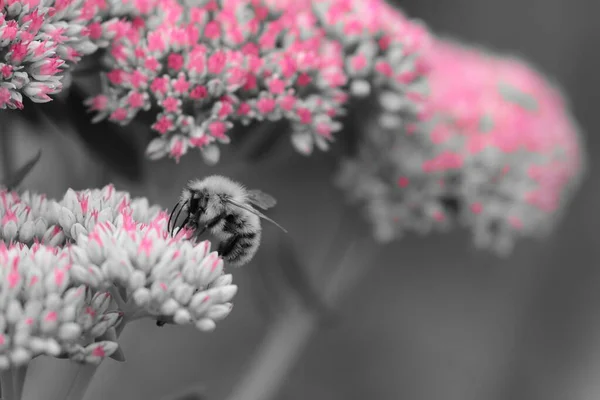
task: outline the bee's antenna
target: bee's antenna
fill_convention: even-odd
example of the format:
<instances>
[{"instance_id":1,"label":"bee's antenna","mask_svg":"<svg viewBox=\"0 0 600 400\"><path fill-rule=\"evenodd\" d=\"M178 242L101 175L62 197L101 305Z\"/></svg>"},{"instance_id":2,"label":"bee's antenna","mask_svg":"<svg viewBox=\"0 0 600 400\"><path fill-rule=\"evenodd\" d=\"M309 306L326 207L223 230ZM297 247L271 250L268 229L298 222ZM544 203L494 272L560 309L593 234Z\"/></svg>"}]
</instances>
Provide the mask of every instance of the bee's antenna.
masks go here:
<instances>
[{"instance_id":1,"label":"bee's antenna","mask_svg":"<svg viewBox=\"0 0 600 400\"><path fill-rule=\"evenodd\" d=\"M174 229L175 229L175 225L178 219L183 208L183 204L180 200L174 207L170 215L168 222L168 230L171 234ZM173 215L177 209L179 206L179 210L174 220L173 221L173 226L171 230L171 223Z\"/></svg>"},{"instance_id":2,"label":"bee's antenna","mask_svg":"<svg viewBox=\"0 0 600 400\"><path fill-rule=\"evenodd\" d=\"M180 205L180 202L179 202L173 207L168 219L167 231L170 233L171 231L171 223L173 219L173 216L175 212Z\"/></svg>"},{"instance_id":3,"label":"bee's antenna","mask_svg":"<svg viewBox=\"0 0 600 400\"><path fill-rule=\"evenodd\" d=\"M231 204L254 214L272 223L278 227L283 231L288 234L287 230L280 225L276 222L268 217L257 210L253 208L242 204L231 200L231 199L226 200Z\"/></svg>"}]
</instances>

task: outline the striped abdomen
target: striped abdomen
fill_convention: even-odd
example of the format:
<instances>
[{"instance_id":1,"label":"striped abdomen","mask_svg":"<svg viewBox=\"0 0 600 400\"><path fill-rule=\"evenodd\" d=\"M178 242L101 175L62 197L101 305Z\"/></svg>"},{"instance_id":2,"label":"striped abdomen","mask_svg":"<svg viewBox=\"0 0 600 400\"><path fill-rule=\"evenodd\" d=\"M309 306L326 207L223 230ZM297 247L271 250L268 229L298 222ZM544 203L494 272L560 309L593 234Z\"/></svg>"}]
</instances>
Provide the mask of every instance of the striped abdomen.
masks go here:
<instances>
[{"instance_id":1,"label":"striped abdomen","mask_svg":"<svg viewBox=\"0 0 600 400\"><path fill-rule=\"evenodd\" d=\"M261 231L260 220L253 214L238 213L228 215L225 219L222 232L226 238L219 245L218 251L222 258L232 266L240 266L250 262L256 253L260 244L261 236Z\"/></svg>"}]
</instances>

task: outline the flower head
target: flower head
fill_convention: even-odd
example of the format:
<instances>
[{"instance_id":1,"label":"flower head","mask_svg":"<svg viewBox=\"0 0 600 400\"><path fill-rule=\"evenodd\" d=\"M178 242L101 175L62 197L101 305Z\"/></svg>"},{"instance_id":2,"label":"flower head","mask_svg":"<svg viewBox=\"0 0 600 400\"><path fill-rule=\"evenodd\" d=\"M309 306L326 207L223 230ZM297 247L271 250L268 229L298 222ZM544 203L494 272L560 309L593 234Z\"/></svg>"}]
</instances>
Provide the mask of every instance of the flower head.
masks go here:
<instances>
[{"instance_id":1,"label":"flower head","mask_svg":"<svg viewBox=\"0 0 600 400\"><path fill-rule=\"evenodd\" d=\"M112 354L117 348L116 343L101 339L107 330L118 324L122 316L121 312L108 310L111 300L110 294L102 291L92 292L85 287L74 282L71 276L72 261L66 249L61 250L39 244L29 247L18 244L7 246L0 242L0 279L2 298L0 302L0 369L5 369L15 365L23 365L38 355L46 355L68 357L79 361L95 363Z\"/></svg>"},{"instance_id":2,"label":"flower head","mask_svg":"<svg viewBox=\"0 0 600 400\"><path fill-rule=\"evenodd\" d=\"M0 238L9 243L13 241L29 245L39 242L53 246L61 246L75 242L80 234L86 234L98 223L109 221L114 222L122 212L127 211L138 221L145 222L150 220L160 212L160 207L150 206L146 198L131 198L128 193L115 190L114 186L108 185L102 189L87 190L78 192L69 189L61 201L46 198L45 196L26 192L20 195L14 192L0 191L0 215L2 226L0 233Z\"/></svg>"},{"instance_id":3,"label":"flower head","mask_svg":"<svg viewBox=\"0 0 600 400\"><path fill-rule=\"evenodd\" d=\"M108 221L97 225L88 235L80 237L77 247L72 249L74 259L78 264L74 273L82 283L98 289L105 289L117 285L121 290L119 295L120 309L124 311L126 320L148 316L156 318L160 321L181 324L194 323L199 330L212 330L215 326L214 322L228 316L232 306L230 302L238 288L231 284L232 276L223 274L223 261L216 252L210 252L210 242L206 241L193 245L184 233L172 238L167 231L167 215L162 213L147 224L136 222L129 213L122 212L114 225Z\"/></svg>"},{"instance_id":4,"label":"flower head","mask_svg":"<svg viewBox=\"0 0 600 400\"><path fill-rule=\"evenodd\" d=\"M367 3L342 1L327 2L274 0L238 0L223 2L204 2L190 7L185 3L170 0L151 10L137 25L130 21L126 31L109 47L111 70L106 76L106 86L101 94L89 100L90 109L97 112L96 119L105 118L126 125L142 111L157 109L156 121L150 127L159 135L148 146L148 155L152 158L170 156L178 159L191 148L199 148L208 162L216 162L218 158L218 143L229 143L228 131L237 123L246 124L255 121L289 120L292 130L292 142L299 151L309 154L315 145L325 150L340 126L339 119L351 94L362 95L373 85L389 85L410 91L419 77L418 54L428 35L380 0ZM385 24L377 25L373 22L382 17ZM363 21L360 14L370 16Z\"/></svg>"},{"instance_id":5,"label":"flower head","mask_svg":"<svg viewBox=\"0 0 600 400\"><path fill-rule=\"evenodd\" d=\"M189 240L190 232L184 231L174 238L167 233L167 214L143 198L133 198L110 185L101 189L78 191L69 190L61 201L49 200L42 196L27 193L21 194L0 190L0 282L3 296L0 300L0 369L25 363L39 354L68 357L81 362L98 362L116 351L117 345L108 332L118 324L144 317L154 318L162 323L193 324L200 330L213 330L216 322L229 314L237 287L231 284L232 277L223 273L223 261L216 252L210 252L210 242L193 243Z\"/></svg>"},{"instance_id":6,"label":"flower head","mask_svg":"<svg viewBox=\"0 0 600 400\"><path fill-rule=\"evenodd\" d=\"M5 0L0 2L0 74L0 108L22 109L23 94L34 102L43 103L51 100L51 95L62 91L62 79L68 67L78 62L82 56L93 53L98 47L90 40L87 25L90 17L83 14L84 0L55 1Z\"/></svg>"},{"instance_id":7,"label":"flower head","mask_svg":"<svg viewBox=\"0 0 600 400\"><path fill-rule=\"evenodd\" d=\"M537 72L521 60L493 55L487 52L440 41L432 45L426 57L428 65L427 82L429 91L420 114L420 124L407 124L400 117L397 106L403 99L393 91L387 90L378 93L381 112L365 126L367 134L359 155L343 165L340 184L349 190L351 198L365 202L380 239L390 240L405 230L425 230L431 228L446 228L453 220L459 220L471 227L477 244L503 252L509 251L516 236L535 236L548 231L562 211L580 179L583 165L578 129L570 116L561 94Z\"/></svg>"}]
</instances>

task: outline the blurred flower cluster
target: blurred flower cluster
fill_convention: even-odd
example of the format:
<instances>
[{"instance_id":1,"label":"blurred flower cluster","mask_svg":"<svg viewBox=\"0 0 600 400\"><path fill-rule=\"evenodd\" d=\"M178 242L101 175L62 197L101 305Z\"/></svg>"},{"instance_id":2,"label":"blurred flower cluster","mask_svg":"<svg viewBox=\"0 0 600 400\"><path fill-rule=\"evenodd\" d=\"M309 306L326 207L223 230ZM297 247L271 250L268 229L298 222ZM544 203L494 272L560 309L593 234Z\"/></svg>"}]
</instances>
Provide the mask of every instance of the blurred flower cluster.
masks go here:
<instances>
[{"instance_id":1,"label":"blurred flower cluster","mask_svg":"<svg viewBox=\"0 0 600 400\"><path fill-rule=\"evenodd\" d=\"M372 86L391 86L417 102L422 96L416 83L423 69L418 57L420 49L426 44L428 36L422 25L409 22L402 14L381 1L366 2L342 0L317 2L280 0L266 2L259 0L154 1L130 2L138 9L127 19L120 19L113 25L102 24L103 29L93 29L92 37L101 36L108 29L115 32L108 50L110 67L102 93L88 100L90 108L97 113L96 120L105 118L126 125L142 111L150 111L157 116L151 128L159 134L148 146L148 154L152 159L169 155L177 159L193 147L200 149L207 163L215 163L219 156L218 143L229 143L228 132L235 123L248 124L252 122L286 120L291 126L293 144L301 153L310 154L315 146L326 150L333 133L341 128L339 120L350 95L365 96Z\"/></svg>"},{"instance_id":2,"label":"blurred flower cluster","mask_svg":"<svg viewBox=\"0 0 600 400\"><path fill-rule=\"evenodd\" d=\"M516 236L536 236L546 232L555 222L579 183L584 165L579 132L559 91L528 64L514 57L505 57L443 40L437 40L429 48L425 56L429 69L427 75L428 94L416 124L407 122L400 113L403 95L390 90L379 91L377 109L363 124L364 137L358 155L343 162L338 181L352 199L364 204L376 236L383 241L393 240L407 230L425 231L447 228L456 220L471 228L477 245L503 253L510 251Z\"/></svg>"},{"instance_id":3,"label":"blurred flower cluster","mask_svg":"<svg viewBox=\"0 0 600 400\"><path fill-rule=\"evenodd\" d=\"M390 88L403 96L405 110L414 118L423 98L423 75L427 69L420 55L429 44L429 33L420 23L408 20L402 13L381 0L332 0L317 2L310 0L226 0L66 0L62 1L15 0L0 2L1 62L0 100L2 108L22 108L22 94L37 102L51 101L49 95L61 92L65 73L84 56L92 54L99 48L107 49L101 63L110 71L104 74L101 92L87 100L87 106L96 114L92 121L106 119L125 126L141 113L149 112L154 120L150 127L158 135L147 148L148 157L156 159L169 155L177 160L191 148L199 148L207 163L217 163L220 151L216 143L229 143L228 131L236 124L266 123L281 120L289 121L294 147L304 154L310 154L315 147L325 150L341 126L340 120L350 99L368 96L374 88Z\"/></svg>"},{"instance_id":4,"label":"blurred flower cluster","mask_svg":"<svg viewBox=\"0 0 600 400\"><path fill-rule=\"evenodd\" d=\"M85 0L0 0L0 109L23 109L23 94L38 104L50 101L49 95L59 93L62 89L64 75L68 68L80 61L81 57L95 52L98 48L89 38L87 24L94 15L92 9L85 7Z\"/></svg>"},{"instance_id":5,"label":"blurred flower cluster","mask_svg":"<svg viewBox=\"0 0 600 400\"><path fill-rule=\"evenodd\" d=\"M237 287L231 284L232 277L223 273L223 262L217 253L210 251L210 242L206 241L195 244L188 240L189 234L184 232L173 238L167 232L168 215L142 198L131 199L128 194L108 186L100 190L68 191L62 200L56 201L35 194L0 191L0 285L0 369L23 365L40 354L69 358L82 362L97 363L117 350L117 332L125 323L144 317L154 318L163 323L193 324L200 330L213 330L216 322L229 314Z\"/></svg>"}]
</instances>

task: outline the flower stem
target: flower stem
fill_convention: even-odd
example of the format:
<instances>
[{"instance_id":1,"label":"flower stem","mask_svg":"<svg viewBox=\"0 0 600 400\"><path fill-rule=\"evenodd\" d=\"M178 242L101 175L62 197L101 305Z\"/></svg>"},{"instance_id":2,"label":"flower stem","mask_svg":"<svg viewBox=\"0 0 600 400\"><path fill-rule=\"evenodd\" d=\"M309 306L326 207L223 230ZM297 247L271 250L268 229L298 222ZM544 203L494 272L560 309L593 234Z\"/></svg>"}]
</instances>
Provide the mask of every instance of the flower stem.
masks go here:
<instances>
[{"instance_id":1,"label":"flower stem","mask_svg":"<svg viewBox=\"0 0 600 400\"><path fill-rule=\"evenodd\" d=\"M72 382L66 397L65 400L83 400L86 393L100 364L84 364L79 369ZM116 334L116 338L118 339L128 321L124 320L115 328Z\"/></svg>"},{"instance_id":2,"label":"flower stem","mask_svg":"<svg viewBox=\"0 0 600 400\"><path fill-rule=\"evenodd\" d=\"M83 364L79 369L73 380L70 388L64 400L83 400L83 399L88 388L99 365L100 364Z\"/></svg>"},{"instance_id":3,"label":"flower stem","mask_svg":"<svg viewBox=\"0 0 600 400\"><path fill-rule=\"evenodd\" d=\"M123 320L115 329L116 330L116 334L117 338L119 338L124 329L126 324L127 324L127 321Z\"/></svg>"},{"instance_id":4,"label":"flower stem","mask_svg":"<svg viewBox=\"0 0 600 400\"><path fill-rule=\"evenodd\" d=\"M64 400L83 400L86 393L100 364L83 364L79 369L72 381L68 392ZM125 303L115 286L110 291L119 309L123 309ZM116 339L118 339L129 320L125 317L115 329L116 335Z\"/></svg>"},{"instance_id":5,"label":"flower stem","mask_svg":"<svg viewBox=\"0 0 600 400\"><path fill-rule=\"evenodd\" d=\"M245 375L230 395L229 400L268 400L275 397L286 377L297 360L301 355L311 336L317 329L319 325L319 317L314 313L296 304L273 324L247 370ZM335 304L348 291L353 288L368 270L371 264L368 262L379 248L372 245L367 249L363 245L368 239L359 234L344 249L337 246L331 246L331 251L342 255L336 269L328 279L324 291L325 300L330 304ZM343 226L348 219L344 213L340 226L340 235L345 234Z\"/></svg>"},{"instance_id":6,"label":"flower stem","mask_svg":"<svg viewBox=\"0 0 600 400\"><path fill-rule=\"evenodd\" d=\"M15 395L13 384L12 370L4 370L0 372L0 380L1 384L2 400L16 400Z\"/></svg>"},{"instance_id":7,"label":"flower stem","mask_svg":"<svg viewBox=\"0 0 600 400\"><path fill-rule=\"evenodd\" d=\"M12 138L9 132L8 125L7 121L0 121L0 144L1 148L2 168L2 182L10 182L12 177L14 163L12 149ZM5 118L8 116L4 113L3 117Z\"/></svg>"},{"instance_id":8,"label":"flower stem","mask_svg":"<svg viewBox=\"0 0 600 400\"><path fill-rule=\"evenodd\" d=\"M28 369L28 364L17 367L12 370L12 379L14 394L14 400L21 400L22 396Z\"/></svg>"}]
</instances>

